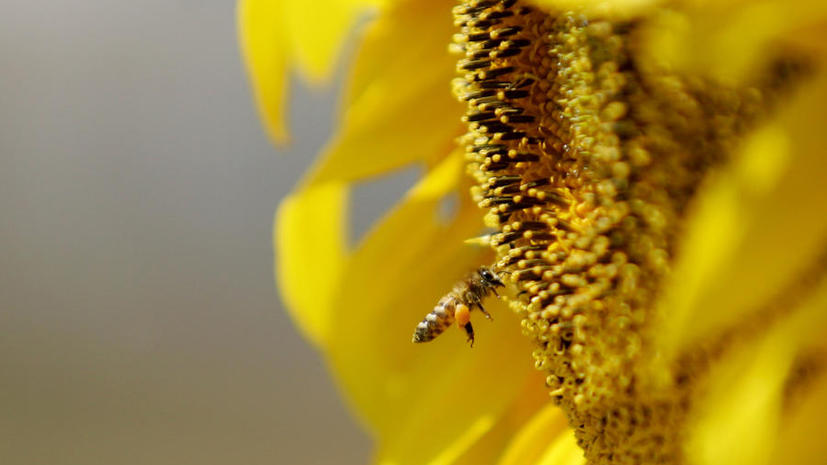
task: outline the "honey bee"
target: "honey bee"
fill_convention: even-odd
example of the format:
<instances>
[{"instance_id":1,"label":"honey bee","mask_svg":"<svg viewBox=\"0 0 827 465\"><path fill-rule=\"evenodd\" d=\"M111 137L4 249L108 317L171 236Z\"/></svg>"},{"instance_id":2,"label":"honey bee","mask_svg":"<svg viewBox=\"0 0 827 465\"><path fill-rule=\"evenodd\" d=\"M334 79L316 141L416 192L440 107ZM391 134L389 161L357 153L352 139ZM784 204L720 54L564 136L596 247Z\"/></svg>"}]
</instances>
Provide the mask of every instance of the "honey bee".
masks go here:
<instances>
[{"instance_id":1,"label":"honey bee","mask_svg":"<svg viewBox=\"0 0 827 465\"><path fill-rule=\"evenodd\" d=\"M412 342L418 343L431 341L443 332L455 321L459 327L464 329L468 337L468 341L473 348L474 333L470 318L470 311L476 307L480 309L487 319L492 320L491 316L482 305L482 300L491 293L498 295L495 288L505 286L498 276L491 268L483 266L471 273L455 285L451 291L440 299L435 307L416 327Z\"/></svg>"}]
</instances>

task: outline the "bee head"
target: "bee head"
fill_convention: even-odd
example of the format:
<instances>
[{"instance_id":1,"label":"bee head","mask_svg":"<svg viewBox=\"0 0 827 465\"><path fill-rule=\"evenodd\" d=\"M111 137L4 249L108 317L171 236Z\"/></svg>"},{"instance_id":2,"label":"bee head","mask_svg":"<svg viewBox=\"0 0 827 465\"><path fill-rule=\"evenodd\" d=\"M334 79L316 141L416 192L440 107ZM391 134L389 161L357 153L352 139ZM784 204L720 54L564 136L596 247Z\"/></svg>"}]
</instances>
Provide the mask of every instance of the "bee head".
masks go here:
<instances>
[{"instance_id":1,"label":"bee head","mask_svg":"<svg viewBox=\"0 0 827 465\"><path fill-rule=\"evenodd\" d=\"M478 271L483 280L488 286L493 287L500 286L504 286L504 284L497 275L497 274L490 269L486 267L481 267Z\"/></svg>"}]
</instances>

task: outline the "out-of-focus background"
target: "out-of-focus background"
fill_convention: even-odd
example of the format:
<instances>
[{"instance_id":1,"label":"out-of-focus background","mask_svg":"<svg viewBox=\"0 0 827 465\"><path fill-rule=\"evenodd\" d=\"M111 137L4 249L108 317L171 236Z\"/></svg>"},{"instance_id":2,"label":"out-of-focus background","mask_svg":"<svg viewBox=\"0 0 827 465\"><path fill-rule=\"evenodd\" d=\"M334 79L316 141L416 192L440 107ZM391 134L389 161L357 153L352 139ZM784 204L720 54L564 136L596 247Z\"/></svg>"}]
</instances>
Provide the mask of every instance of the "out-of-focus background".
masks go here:
<instances>
[{"instance_id":1,"label":"out-of-focus background","mask_svg":"<svg viewBox=\"0 0 827 465\"><path fill-rule=\"evenodd\" d=\"M144 1L56 0L45 2L10 0L3 3L0 28L0 463L34 465L207 464L360 464L370 460L370 442L347 413L318 355L299 337L281 306L272 281L271 218L279 199L289 192L330 132L335 89L316 95L294 85L291 103L292 144L279 153L270 144L260 127L237 49L233 0ZM361 208L370 208L373 196L363 195Z\"/></svg>"}]
</instances>

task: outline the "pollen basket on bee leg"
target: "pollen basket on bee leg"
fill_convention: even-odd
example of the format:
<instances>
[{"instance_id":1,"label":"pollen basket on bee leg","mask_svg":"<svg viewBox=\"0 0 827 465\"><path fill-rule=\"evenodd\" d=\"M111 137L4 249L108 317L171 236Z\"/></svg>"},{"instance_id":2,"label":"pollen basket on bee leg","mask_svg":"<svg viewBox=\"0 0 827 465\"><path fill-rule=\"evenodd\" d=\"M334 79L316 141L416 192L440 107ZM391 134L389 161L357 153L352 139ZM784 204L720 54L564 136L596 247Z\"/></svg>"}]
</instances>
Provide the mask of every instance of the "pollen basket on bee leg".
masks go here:
<instances>
[{"instance_id":1,"label":"pollen basket on bee leg","mask_svg":"<svg viewBox=\"0 0 827 465\"><path fill-rule=\"evenodd\" d=\"M458 327L464 327L470 320L470 309L465 304L461 304L457 306L455 313L455 317Z\"/></svg>"}]
</instances>

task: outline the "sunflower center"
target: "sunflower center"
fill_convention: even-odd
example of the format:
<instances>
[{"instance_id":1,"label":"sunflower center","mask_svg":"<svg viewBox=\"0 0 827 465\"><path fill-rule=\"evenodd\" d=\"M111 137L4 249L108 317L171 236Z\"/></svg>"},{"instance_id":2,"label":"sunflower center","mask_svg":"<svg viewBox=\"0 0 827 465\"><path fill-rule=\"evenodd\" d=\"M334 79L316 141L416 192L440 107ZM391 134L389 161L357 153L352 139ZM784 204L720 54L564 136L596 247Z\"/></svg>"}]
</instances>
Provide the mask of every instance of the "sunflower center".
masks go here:
<instances>
[{"instance_id":1,"label":"sunflower center","mask_svg":"<svg viewBox=\"0 0 827 465\"><path fill-rule=\"evenodd\" d=\"M496 265L521 291L511 306L521 315L524 331L539 344L533 355L537 368L548 373L547 384L554 400L564 408L590 463L680 463L679 438L692 381L682 380L674 390L656 395L642 392L636 373L650 353L657 290L670 268L685 209L707 173L726 159L737 139L766 105L762 96L778 79L736 90L704 79L666 73L635 57L638 21L619 23L565 13L549 14L514 0L469 0L453 9L460 32L454 36L454 48L464 55L457 64L460 75L454 82L454 94L467 104L465 145L470 173L477 183L471 192L486 215L487 224L498 230L490 239L499 257Z\"/></svg>"}]
</instances>

